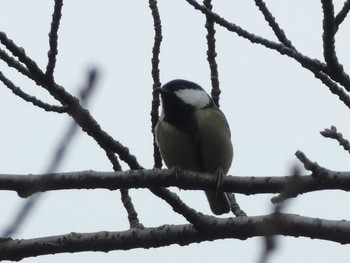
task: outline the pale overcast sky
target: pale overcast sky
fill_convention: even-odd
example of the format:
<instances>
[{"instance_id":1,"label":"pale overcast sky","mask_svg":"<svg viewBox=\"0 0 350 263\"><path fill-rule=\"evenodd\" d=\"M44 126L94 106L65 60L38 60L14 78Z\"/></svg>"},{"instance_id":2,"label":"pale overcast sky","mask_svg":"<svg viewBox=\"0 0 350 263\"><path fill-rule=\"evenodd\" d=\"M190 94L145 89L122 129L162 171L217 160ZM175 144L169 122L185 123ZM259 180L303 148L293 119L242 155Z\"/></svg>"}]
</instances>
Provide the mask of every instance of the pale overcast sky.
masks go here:
<instances>
[{"instance_id":1,"label":"pale overcast sky","mask_svg":"<svg viewBox=\"0 0 350 263\"><path fill-rule=\"evenodd\" d=\"M231 126L235 155L230 174L245 176L278 176L289 175L291 166L299 163L293 154L300 149L312 160L327 168L335 170L350 170L349 155L334 142L321 136L318 132L334 124L347 138L350 138L349 109L308 71L291 59L259 45L254 45L217 25L217 44L219 75L222 92L221 106ZM84 82L87 70L96 66L100 72L98 87L90 100L89 109L104 130L129 148L143 167L152 168L152 137L150 129L151 87L151 54L154 34L152 17L147 1L64 1L63 15L59 32L59 52L55 80L75 95ZM0 173L18 174L41 173L46 169L53 150L70 122L69 116L45 112L15 96L0 83L0 116L1 120L0 155ZM118 191L96 190L60 191L46 193L18 234L19 239L78 232L111 231L127 230L128 222ZM198 83L210 92L209 68L206 58L205 18L185 1L159 0L159 7L164 38L161 49L160 66L162 83L177 78L184 78ZM262 237L246 240L221 240L182 247L175 245L163 248L91 253L61 254L26 259L22 262L155 262L256 262L262 250ZM28 55L42 68L46 67L50 22L54 1L42 0L24 1L14 0L10 1L0 0L0 30L25 49ZM294 45L308 56L322 60L322 13L320 1L281 1L271 0L266 3ZM349 248L336 243L305 238L279 237L277 250L269 262L347 262L350 256ZM339 191L326 191L301 195L289 203L285 212L328 219L350 219L350 213L343 205L350 202L350 194ZM79 171L84 170L113 171L104 153L90 137L80 131L59 171ZM276 41L274 35L252 1L220 1L214 1L214 10L230 21L254 33ZM187 222L162 201L156 198L147 190L130 190L141 222L146 226L158 226L164 224L181 224ZM248 215L263 215L272 211L271 195L237 196L238 202ZM13 192L0 192L0 231L10 222L23 201ZM27 92L49 102L54 102L46 93L0 61L0 70ZM349 73L350 22L348 17L339 30L336 46L339 58ZM186 202L201 212L210 213L204 194L200 192L174 190ZM336 1L336 11L340 9L342 1Z\"/></svg>"}]
</instances>

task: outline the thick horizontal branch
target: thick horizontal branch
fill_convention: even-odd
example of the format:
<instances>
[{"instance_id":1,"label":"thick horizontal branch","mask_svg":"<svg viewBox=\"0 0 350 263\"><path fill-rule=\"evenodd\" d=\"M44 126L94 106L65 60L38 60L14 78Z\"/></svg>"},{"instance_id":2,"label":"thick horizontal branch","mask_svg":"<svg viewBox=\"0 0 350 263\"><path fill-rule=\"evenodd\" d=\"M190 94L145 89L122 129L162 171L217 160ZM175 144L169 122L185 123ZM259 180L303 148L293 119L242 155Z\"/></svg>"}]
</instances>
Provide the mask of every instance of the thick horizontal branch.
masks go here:
<instances>
[{"instance_id":1,"label":"thick horizontal branch","mask_svg":"<svg viewBox=\"0 0 350 263\"><path fill-rule=\"evenodd\" d=\"M252 237L261 236L280 235L296 237L300 236L337 242L343 244L350 244L350 222L343 220L329 220L307 217L291 214L283 214L277 213L263 216L228 218L224 219L205 216L205 220L209 227L198 230L192 225L187 224L183 225L166 225L154 228L138 228L125 231L115 232L78 233L30 239L15 240L11 239L6 239L0 240L0 260L20 260L24 258L42 255L62 253L71 253L85 251L99 251L106 252L114 250L127 250L138 248L165 247L173 244L177 244L183 246L193 243L231 238L244 240Z\"/></svg>"},{"instance_id":2,"label":"thick horizontal branch","mask_svg":"<svg viewBox=\"0 0 350 263\"><path fill-rule=\"evenodd\" d=\"M0 190L9 190L16 191L20 197L27 197L34 193L56 190L71 189L95 189L100 188L114 190L125 188L139 188L168 187L172 186L188 190L201 190L216 189L217 186L216 177L211 174L204 174L187 171L182 171L175 176L173 170L149 169L151 170L132 170L121 172L107 172L87 171L38 175L29 174L29 175L0 174ZM291 182L295 184L295 179L293 176L267 177L249 176L228 176L223 179L222 191L231 192L249 195L253 194L270 193L279 193L286 190ZM327 170L326 172L322 170L322 175L316 174L298 176L296 189L292 196L313 191L332 189L336 189L350 191L350 172L336 172Z\"/></svg>"}]
</instances>

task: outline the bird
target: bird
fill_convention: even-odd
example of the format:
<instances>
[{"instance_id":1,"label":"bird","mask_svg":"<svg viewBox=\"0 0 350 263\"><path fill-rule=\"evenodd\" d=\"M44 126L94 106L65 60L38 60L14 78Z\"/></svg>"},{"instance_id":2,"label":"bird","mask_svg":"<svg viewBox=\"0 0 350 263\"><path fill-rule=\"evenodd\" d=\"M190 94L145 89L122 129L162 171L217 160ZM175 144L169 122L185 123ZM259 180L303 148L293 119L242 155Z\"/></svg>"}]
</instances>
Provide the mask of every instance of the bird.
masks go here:
<instances>
[{"instance_id":1,"label":"bird","mask_svg":"<svg viewBox=\"0 0 350 263\"><path fill-rule=\"evenodd\" d=\"M196 172L209 173L217 177L218 183L226 176L231 166L233 157L233 149L230 128L226 118L222 111L218 108L212 99L201 86L191 81L180 79L175 79L156 89L161 95L162 109L161 115L155 127L154 131L155 141L159 148L162 159L168 168L178 167L182 169ZM229 200L226 193L218 190L205 191L211 211L216 215L221 215L230 212L231 209Z\"/></svg>"}]
</instances>

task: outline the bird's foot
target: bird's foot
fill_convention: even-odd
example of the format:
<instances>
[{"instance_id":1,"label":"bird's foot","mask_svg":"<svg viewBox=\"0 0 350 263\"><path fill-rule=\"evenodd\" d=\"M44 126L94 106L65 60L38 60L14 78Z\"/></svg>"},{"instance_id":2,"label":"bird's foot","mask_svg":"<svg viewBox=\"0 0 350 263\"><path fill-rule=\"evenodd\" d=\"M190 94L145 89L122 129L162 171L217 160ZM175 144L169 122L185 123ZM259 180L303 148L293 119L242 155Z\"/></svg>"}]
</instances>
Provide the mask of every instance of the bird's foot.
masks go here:
<instances>
[{"instance_id":1,"label":"bird's foot","mask_svg":"<svg viewBox=\"0 0 350 263\"><path fill-rule=\"evenodd\" d=\"M220 167L216 169L215 174L214 172L215 178L216 192L222 191L223 184L224 180L225 174L222 169L221 167Z\"/></svg>"},{"instance_id":2,"label":"bird's foot","mask_svg":"<svg viewBox=\"0 0 350 263\"><path fill-rule=\"evenodd\" d=\"M173 171L173 172L177 181L178 181L179 185L181 185L181 176L182 170L180 166L176 165L175 165L172 167ZM179 189L180 190L181 190L180 186Z\"/></svg>"}]
</instances>

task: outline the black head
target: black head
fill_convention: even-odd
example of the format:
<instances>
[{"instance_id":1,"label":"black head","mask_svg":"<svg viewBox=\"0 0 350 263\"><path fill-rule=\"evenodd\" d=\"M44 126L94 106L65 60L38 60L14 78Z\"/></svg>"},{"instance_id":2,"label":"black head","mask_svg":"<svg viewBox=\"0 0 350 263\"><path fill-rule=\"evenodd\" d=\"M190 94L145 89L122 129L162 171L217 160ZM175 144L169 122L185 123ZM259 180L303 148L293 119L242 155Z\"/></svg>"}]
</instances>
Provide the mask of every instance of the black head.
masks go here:
<instances>
[{"instance_id":1,"label":"black head","mask_svg":"<svg viewBox=\"0 0 350 263\"><path fill-rule=\"evenodd\" d=\"M195 110L201 109L209 107L214 107L214 103L208 94L197 84L186 80L177 79L169 82L164 85L158 89L161 95L163 110L163 120L174 125L179 126L184 126L188 125Z\"/></svg>"}]
</instances>

